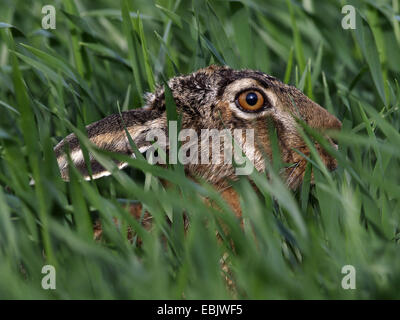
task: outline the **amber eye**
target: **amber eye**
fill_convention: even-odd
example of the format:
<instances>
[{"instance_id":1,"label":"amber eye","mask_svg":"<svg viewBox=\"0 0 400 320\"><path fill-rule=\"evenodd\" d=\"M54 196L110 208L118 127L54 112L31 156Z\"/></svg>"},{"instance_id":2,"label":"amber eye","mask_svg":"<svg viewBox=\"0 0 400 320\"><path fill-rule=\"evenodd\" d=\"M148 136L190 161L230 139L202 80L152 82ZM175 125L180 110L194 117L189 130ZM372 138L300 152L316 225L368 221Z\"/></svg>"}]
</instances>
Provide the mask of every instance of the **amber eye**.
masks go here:
<instances>
[{"instance_id":1,"label":"amber eye","mask_svg":"<svg viewBox=\"0 0 400 320\"><path fill-rule=\"evenodd\" d=\"M263 95L259 92L255 90L250 90L242 92L239 96L238 95L237 102L240 107L248 111L256 111L263 107L264 105L264 99Z\"/></svg>"}]
</instances>

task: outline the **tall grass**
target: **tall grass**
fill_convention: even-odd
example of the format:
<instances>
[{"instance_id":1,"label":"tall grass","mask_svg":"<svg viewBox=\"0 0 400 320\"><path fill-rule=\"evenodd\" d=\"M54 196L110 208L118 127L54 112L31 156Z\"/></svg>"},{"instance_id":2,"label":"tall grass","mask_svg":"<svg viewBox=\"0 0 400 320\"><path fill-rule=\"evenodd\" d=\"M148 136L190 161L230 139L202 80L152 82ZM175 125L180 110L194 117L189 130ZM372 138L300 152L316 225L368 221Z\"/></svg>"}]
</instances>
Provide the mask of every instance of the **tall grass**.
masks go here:
<instances>
[{"instance_id":1,"label":"tall grass","mask_svg":"<svg viewBox=\"0 0 400 320\"><path fill-rule=\"evenodd\" d=\"M181 1L75 0L53 1L57 11L55 30L41 30L41 8L50 1L2 0L0 7L0 298L39 298L208 299L223 298L254 299L344 299L399 298L400 274L399 226L400 218L400 92L397 76L400 69L399 1L352 1L357 10L357 30L344 30L341 26L343 1ZM144 92L178 73L188 73L211 63L227 64L235 68L252 68L261 70L296 86L343 121L343 130L337 137L340 147L335 154L339 162L339 169L329 174L320 163L317 155L309 159L308 174L314 170L315 186L307 178L298 191L289 191L271 167L271 179L257 173L240 179L234 186L240 195L244 220L243 227L218 194L205 184L196 184L185 178L180 170L153 167L140 159L129 159L129 169L95 181L83 181L77 171L73 171L69 184L61 180L53 151L55 144L69 132L76 131L87 151L92 150L84 136L84 126L109 114L142 106ZM126 203L140 201L154 217L153 230L148 232L126 212ZM57 274L56 290L41 289L42 267L47 264L55 266ZM356 270L356 290L344 290L341 285L343 265L353 265ZM97 219L102 222L104 233L101 242L93 240L92 222ZM96 157L112 171L115 166L108 153L97 152ZM143 241L142 247L128 241L128 226L132 227ZM189 216L190 228L185 236L182 218L183 212ZM201 197L211 197L220 209L205 205ZM304 127L304 136L318 140L318 135ZM160 177L172 183L166 190L159 182ZM222 258L229 271L225 275L221 270ZM250 186L250 179L258 187L259 194ZM233 286L227 285L226 277L233 281ZM166 224L165 214L173 222Z\"/></svg>"}]
</instances>

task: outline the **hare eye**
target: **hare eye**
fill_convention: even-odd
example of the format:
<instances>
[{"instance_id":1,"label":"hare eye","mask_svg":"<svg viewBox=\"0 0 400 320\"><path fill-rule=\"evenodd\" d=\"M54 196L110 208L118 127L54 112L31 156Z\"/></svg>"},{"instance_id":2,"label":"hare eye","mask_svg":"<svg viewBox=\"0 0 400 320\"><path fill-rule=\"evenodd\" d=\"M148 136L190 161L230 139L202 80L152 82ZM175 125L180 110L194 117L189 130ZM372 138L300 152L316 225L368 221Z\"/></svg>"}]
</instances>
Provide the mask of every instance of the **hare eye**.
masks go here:
<instances>
[{"instance_id":1,"label":"hare eye","mask_svg":"<svg viewBox=\"0 0 400 320\"><path fill-rule=\"evenodd\" d=\"M238 106L245 110L246 111L256 111L263 107L264 105L264 96L259 92L255 90L249 90L241 93L238 97L236 103L237 101Z\"/></svg>"}]
</instances>

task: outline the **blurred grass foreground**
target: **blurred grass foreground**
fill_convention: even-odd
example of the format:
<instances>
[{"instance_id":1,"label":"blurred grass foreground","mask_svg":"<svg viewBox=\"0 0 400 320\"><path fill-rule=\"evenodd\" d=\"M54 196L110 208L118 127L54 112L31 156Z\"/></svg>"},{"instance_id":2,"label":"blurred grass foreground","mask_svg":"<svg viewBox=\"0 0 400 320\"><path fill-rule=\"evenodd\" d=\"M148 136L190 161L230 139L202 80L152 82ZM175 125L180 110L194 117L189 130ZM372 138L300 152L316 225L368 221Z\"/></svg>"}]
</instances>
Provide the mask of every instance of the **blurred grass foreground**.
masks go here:
<instances>
[{"instance_id":1,"label":"blurred grass foreground","mask_svg":"<svg viewBox=\"0 0 400 320\"><path fill-rule=\"evenodd\" d=\"M400 198L400 90L398 80L400 61L399 1L325 1L303 0L242 1L100 0L27 1L1 0L0 8L0 299L7 299L285 299L400 299L400 250L399 246ZM83 132L85 125L118 111L142 107L144 92L153 90L155 85L179 73L188 73L213 63L261 70L297 87L343 121L343 131L337 136L339 168L332 174L325 171L314 156L309 159L308 172L314 171L315 185L306 180L297 192L289 191L276 174L267 179L262 173L242 178L234 185L241 197L244 227L218 194L205 184L197 184L185 178L178 168L157 169L132 159L128 169L95 181L85 181L73 170L69 184L61 180L53 151L55 144L70 132ZM152 232L147 232L126 210L126 203L139 201L153 216ZM50 264L56 269L56 289L42 289L42 267ZM55 29L42 29L42 7L53 4L56 14ZM343 29L342 6L352 4L357 17L355 29ZM348 265L355 267L355 289L342 287ZM104 227L102 241L94 241L92 224L98 218ZM141 247L127 239L129 227L143 240ZM204 204L201 197L208 197L218 202L219 210ZM182 214L187 213L190 224L188 232L184 233ZM169 180L171 188L163 189L159 177ZM254 192L249 180L255 180L260 193ZM165 214L171 221L171 226L166 223Z\"/></svg>"}]
</instances>

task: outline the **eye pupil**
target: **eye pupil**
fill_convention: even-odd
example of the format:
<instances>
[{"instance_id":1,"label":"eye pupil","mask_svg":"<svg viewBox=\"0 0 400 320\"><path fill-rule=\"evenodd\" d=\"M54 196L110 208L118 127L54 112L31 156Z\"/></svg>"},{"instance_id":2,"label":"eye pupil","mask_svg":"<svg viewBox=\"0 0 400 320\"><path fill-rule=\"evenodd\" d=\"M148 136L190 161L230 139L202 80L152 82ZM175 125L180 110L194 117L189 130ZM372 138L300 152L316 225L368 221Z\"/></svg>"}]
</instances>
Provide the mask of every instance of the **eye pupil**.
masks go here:
<instances>
[{"instance_id":1,"label":"eye pupil","mask_svg":"<svg viewBox=\"0 0 400 320\"><path fill-rule=\"evenodd\" d=\"M256 93L252 92L246 95L246 101L250 106L254 106L258 101L258 97Z\"/></svg>"}]
</instances>

